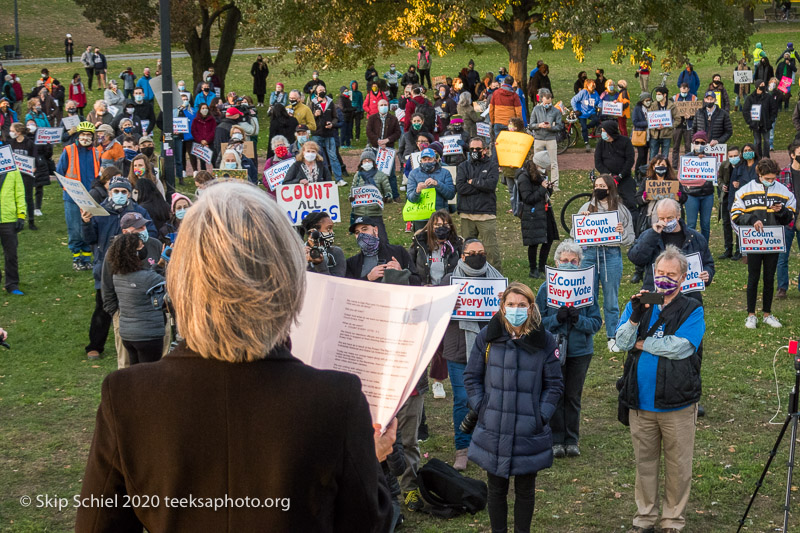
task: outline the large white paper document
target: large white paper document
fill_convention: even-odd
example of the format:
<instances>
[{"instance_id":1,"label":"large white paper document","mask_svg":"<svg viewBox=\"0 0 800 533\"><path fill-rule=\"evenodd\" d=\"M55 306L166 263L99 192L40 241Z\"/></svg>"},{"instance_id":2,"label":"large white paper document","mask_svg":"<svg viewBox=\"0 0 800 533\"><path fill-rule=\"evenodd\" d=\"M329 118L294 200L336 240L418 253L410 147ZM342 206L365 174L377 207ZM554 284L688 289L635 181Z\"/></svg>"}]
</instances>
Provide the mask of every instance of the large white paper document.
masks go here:
<instances>
[{"instance_id":1,"label":"large white paper document","mask_svg":"<svg viewBox=\"0 0 800 533\"><path fill-rule=\"evenodd\" d=\"M293 356L318 369L348 372L360 376L362 390L368 401L373 421L385 429L412 393L417 382L426 370L447 328L458 292L458 287L410 287L338 278L315 273L307 273L306 297L299 319L291 334Z\"/></svg>"}]
</instances>

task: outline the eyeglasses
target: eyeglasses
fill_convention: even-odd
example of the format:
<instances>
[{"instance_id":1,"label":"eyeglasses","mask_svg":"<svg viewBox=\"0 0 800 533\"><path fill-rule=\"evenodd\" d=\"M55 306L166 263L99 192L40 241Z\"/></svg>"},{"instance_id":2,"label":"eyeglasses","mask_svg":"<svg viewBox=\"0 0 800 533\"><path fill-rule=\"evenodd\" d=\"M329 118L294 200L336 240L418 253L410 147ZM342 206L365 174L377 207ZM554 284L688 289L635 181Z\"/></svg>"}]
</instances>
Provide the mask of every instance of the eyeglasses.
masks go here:
<instances>
[{"instance_id":1,"label":"eyeglasses","mask_svg":"<svg viewBox=\"0 0 800 533\"><path fill-rule=\"evenodd\" d=\"M486 255L485 251L481 251L477 252L476 251L473 251L469 252L465 252L465 254L464 255L468 257L479 256L484 256Z\"/></svg>"}]
</instances>

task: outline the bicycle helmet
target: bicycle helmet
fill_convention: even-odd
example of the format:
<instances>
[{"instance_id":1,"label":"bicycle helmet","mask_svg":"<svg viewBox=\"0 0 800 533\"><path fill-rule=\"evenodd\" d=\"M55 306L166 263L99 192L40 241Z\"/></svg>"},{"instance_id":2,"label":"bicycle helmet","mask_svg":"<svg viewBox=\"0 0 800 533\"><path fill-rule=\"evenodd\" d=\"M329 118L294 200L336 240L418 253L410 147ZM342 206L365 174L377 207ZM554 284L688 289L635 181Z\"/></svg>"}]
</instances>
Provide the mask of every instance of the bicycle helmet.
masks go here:
<instances>
[{"instance_id":1,"label":"bicycle helmet","mask_svg":"<svg viewBox=\"0 0 800 533\"><path fill-rule=\"evenodd\" d=\"M85 132L89 132L93 134L94 134L96 130L95 125L90 122L86 121L82 121L77 127L76 130L78 133Z\"/></svg>"}]
</instances>

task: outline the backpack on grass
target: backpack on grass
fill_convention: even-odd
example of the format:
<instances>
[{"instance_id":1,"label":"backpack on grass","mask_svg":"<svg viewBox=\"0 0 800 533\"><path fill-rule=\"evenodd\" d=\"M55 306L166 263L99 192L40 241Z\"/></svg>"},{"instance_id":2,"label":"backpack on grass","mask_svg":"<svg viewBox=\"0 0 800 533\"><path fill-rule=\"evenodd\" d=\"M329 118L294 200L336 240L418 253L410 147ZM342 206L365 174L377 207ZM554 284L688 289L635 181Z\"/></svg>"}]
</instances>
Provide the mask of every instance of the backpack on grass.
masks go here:
<instances>
[{"instance_id":1,"label":"backpack on grass","mask_svg":"<svg viewBox=\"0 0 800 533\"><path fill-rule=\"evenodd\" d=\"M438 459L434 458L427 462L419 471L417 477L420 494L425 504L423 511L441 518L452 518L468 512L474 514L484 509L487 503L488 491L486 483L464 476L451 466Z\"/></svg>"}]
</instances>

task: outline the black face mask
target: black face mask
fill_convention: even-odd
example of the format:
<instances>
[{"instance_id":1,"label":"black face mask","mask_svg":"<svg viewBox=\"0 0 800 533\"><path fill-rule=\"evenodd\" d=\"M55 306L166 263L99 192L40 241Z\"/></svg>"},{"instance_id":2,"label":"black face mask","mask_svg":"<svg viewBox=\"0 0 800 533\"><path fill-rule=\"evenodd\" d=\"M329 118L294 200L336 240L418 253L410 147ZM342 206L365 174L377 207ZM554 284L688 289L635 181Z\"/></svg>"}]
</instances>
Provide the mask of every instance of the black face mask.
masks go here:
<instances>
[{"instance_id":1,"label":"black face mask","mask_svg":"<svg viewBox=\"0 0 800 533\"><path fill-rule=\"evenodd\" d=\"M148 158L152 156L154 152L154 147L145 147L140 149L141 153L147 156Z\"/></svg>"},{"instance_id":2,"label":"black face mask","mask_svg":"<svg viewBox=\"0 0 800 533\"><path fill-rule=\"evenodd\" d=\"M713 108L715 106L715 102L704 102L705 107L709 109Z\"/></svg>"},{"instance_id":3,"label":"black face mask","mask_svg":"<svg viewBox=\"0 0 800 533\"><path fill-rule=\"evenodd\" d=\"M794 157L794 161L796 161L799 165L800 163L800 155Z\"/></svg>"},{"instance_id":4,"label":"black face mask","mask_svg":"<svg viewBox=\"0 0 800 533\"><path fill-rule=\"evenodd\" d=\"M470 150L470 153L469 153L471 161L475 162L479 162L481 161L483 157L482 150L478 149L479 150Z\"/></svg>"},{"instance_id":5,"label":"black face mask","mask_svg":"<svg viewBox=\"0 0 800 533\"><path fill-rule=\"evenodd\" d=\"M326 97L326 93L324 91L317 94L318 99L324 99Z\"/></svg>"},{"instance_id":6,"label":"black face mask","mask_svg":"<svg viewBox=\"0 0 800 533\"><path fill-rule=\"evenodd\" d=\"M471 268L475 270L481 270L485 265L487 260L485 255L467 255L463 261Z\"/></svg>"},{"instance_id":7,"label":"black face mask","mask_svg":"<svg viewBox=\"0 0 800 533\"><path fill-rule=\"evenodd\" d=\"M595 189L593 194L594 194L595 199L599 201L605 200L608 196L609 192L607 189Z\"/></svg>"},{"instance_id":8,"label":"black face mask","mask_svg":"<svg viewBox=\"0 0 800 533\"><path fill-rule=\"evenodd\" d=\"M447 226L441 226L434 228L434 233L438 240L444 240L449 236L450 232L450 228Z\"/></svg>"},{"instance_id":9,"label":"black face mask","mask_svg":"<svg viewBox=\"0 0 800 533\"><path fill-rule=\"evenodd\" d=\"M655 173L659 175L663 175L666 174L667 170L668 170L666 166L655 166L654 169Z\"/></svg>"}]
</instances>

